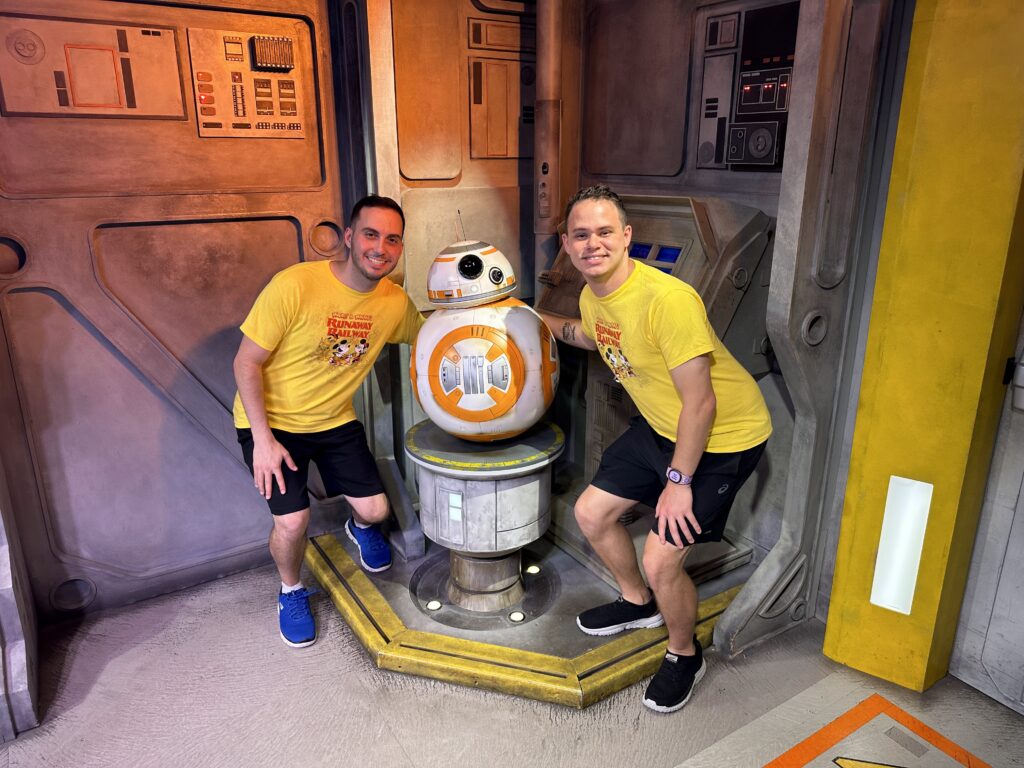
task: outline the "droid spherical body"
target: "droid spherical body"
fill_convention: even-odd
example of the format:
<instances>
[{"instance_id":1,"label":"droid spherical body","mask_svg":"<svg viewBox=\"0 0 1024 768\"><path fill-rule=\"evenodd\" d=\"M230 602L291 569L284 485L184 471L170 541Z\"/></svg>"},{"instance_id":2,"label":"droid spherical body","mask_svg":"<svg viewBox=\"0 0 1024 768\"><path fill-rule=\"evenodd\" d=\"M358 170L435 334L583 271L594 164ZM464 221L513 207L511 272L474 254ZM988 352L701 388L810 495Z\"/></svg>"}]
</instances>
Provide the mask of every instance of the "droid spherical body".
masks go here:
<instances>
[{"instance_id":1,"label":"droid spherical body","mask_svg":"<svg viewBox=\"0 0 1024 768\"><path fill-rule=\"evenodd\" d=\"M538 314L522 302L509 296L516 288L516 279L508 260L493 246L475 240L450 245L435 258L428 273L428 299L439 309L430 316L418 334L412 357L412 375L418 400L431 421L450 434L472 441L498 440L520 434L537 422L551 404L558 379L557 347L551 333Z\"/></svg>"}]
</instances>

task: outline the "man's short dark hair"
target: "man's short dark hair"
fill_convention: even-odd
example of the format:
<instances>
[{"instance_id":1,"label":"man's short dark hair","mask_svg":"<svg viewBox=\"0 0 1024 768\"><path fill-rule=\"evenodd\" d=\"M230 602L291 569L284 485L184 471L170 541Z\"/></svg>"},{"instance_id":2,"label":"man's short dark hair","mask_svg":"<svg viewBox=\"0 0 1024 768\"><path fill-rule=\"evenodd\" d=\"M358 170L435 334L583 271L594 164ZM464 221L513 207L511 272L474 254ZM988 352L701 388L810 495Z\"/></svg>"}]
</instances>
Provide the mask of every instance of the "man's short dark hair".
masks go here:
<instances>
[{"instance_id":1,"label":"man's short dark hair","mask_svg":"<svg viewBox=\"0 0 1024 768\"><path fill-rule=\"evenodd\" d=\"M581 189L568 201L565 211L565 220L567 221L574 206L578 203L587 200L593 200L597 201L604 200L612 203L618 210L620 221L624 228L627 223L627 215L619 195L606 185L596 185Z\"/></svg>"},{"instance_id":2,"label":"man's short dark hair","mask_svg":"<svg viewBox=\"0 0 1024 768\"><path fill-rule=\"evenodd\" d=\"M404 235L405 221L404 212L398 203L388 197L372 194L364 197L357 202L352 208L349 220L350 227L357 219L362 210L366 208L382 208L391 210L395 212L401 217L403 233Z\"/></svg>"}]
</instances>

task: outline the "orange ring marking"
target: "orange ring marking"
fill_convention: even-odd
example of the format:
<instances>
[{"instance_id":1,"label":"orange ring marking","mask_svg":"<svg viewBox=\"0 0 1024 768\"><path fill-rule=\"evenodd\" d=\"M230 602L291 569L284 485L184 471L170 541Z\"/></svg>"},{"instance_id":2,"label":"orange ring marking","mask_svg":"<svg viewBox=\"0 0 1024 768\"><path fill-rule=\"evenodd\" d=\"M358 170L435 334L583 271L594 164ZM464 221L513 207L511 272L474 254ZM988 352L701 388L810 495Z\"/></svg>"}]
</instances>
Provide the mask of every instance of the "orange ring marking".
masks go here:
<instances>
[{"instance_id":1,"label":"orange ring marking","mask_svg":"<svg viewBox=\"0 0 1024 768\"><path fill-rule=\"evenodd\" d=\"M466 421L478 423L500 417L509 411L519 399L525 379L525 368L520 351L513 341L500 330L487 326L474 325L455 329L447 334L436 344L431 356L428 369L428 379L432 393L440 406L449 414ZM447 394L440 383L440 370L443 357L457 363L462 357L454 348L455 343L470 339L481 339L490 343L492 347L485 356L490 361L504 354L509 361L511 373L508 391L504 392L492 385L487 392L495 404L485 410L474 410L463 408L458 404L466 393L460 385ZM498 348L498 354L491 358L494 346Z\"/></svg>"},{"instance_id":2,"label":"orange ring marking","mask_svg":"<svg viewBox=\"0 0 1024 768\"><path fill-rule=\"evenodd\" d=\"M416 341L413 342L410 354L410 379L414 396L417 402L422 409L422 403L420 399L417 382L416 359Z\"/></svg>"}]
</instances>

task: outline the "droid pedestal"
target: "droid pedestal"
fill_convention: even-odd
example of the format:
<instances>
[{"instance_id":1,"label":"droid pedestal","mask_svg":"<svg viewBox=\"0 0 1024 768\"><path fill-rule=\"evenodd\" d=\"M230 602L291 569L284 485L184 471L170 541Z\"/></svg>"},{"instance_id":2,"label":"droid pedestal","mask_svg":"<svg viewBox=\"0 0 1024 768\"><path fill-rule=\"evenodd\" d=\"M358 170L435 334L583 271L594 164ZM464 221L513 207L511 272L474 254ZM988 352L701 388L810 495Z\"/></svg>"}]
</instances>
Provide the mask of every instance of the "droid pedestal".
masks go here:
<instances>
[{"instance_id":1,"label":"droid pedestal","mask_svg":"<svg viewBox=\"0 0 1024 768\"><path fill-rule=\"evenodd\" d=\"M424 535L451 551L451 573L447 591L450 602L467 610L485 612L501 610L519 602L523 596L520 562L520 549L543 536L551 521L549 512L551 464L564 449L564 435L557 425L542 423L515 438L497 443L472 443L453 436L426 420L408 430L405 451L415 465L420 498L420 517Z\"/></svg>"}]
</instances>

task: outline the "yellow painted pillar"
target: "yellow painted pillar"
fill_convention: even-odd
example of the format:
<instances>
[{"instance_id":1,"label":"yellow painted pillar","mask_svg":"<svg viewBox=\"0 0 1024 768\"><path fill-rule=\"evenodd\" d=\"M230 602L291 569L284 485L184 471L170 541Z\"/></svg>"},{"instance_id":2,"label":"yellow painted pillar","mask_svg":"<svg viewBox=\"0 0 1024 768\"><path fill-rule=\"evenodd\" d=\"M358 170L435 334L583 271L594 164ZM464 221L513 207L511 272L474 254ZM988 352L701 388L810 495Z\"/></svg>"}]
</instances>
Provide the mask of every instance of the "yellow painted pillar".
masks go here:
<instances>
[{"instance_id":1,"label":"yellow painted pillar","mask_svg":"<svg viewBox=\"0 0 1024 768\"><path fill-rule=\"evenodd\" d=\"M912 689L924 690L946 674L960 609L1005 387L1002 380L1007 358L1012 356L1024 298L1024 202L1021 198L1024 161L1024 4L1018 0L917 0L914 18L878 267L824 649L825 654L842 663ZM891 475L931 484L933 488L910 615L870 604L882 522Z\"/></svg>"}]
</instances>

